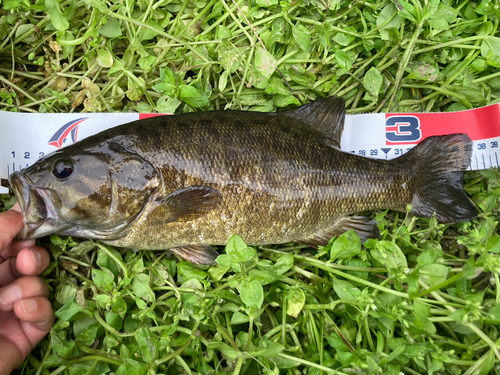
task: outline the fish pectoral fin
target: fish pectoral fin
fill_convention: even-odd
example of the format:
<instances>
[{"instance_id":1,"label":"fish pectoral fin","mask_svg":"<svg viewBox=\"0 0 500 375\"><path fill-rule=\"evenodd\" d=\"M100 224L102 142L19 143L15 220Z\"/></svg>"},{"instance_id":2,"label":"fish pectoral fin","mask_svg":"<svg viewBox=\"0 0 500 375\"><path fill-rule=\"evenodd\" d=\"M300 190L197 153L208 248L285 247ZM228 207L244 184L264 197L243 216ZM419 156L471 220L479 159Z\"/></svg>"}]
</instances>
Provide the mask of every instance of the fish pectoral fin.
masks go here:
<instances>
[{"instance_id":1,"label":"fish pectoral fin","mask_svg":"<svg viewBox=\"0 0 500 375\"><path fill-rule=\"evenodd\" d=\"M172 222L185 222L194 220L206 214L219 206L222 200L221 194L218 190L204 186L191 186L186 188L178 189L162 199L156 200L157 206L151 211L150 216L154 218L157 222L165 224Z\"/></svg>"},{"instance_id":2,"label":"fish pectoral fin","mask_svg":"<svg viewBox=\"0 0 500 375\"><path fill-rule=\"evenodd\" d=\"M278 115L300 120L304 123L311 129L319 133L320 137L318 140L323 143L340 149L340 143L344 127L345 115L345 100L336 96L318 99L310 103L294 109L278 112Z\"/></svg>"},{"instance_id":3,"label":"fish pectoral fin","mask_svg":"<svg viewBox=\"0 0 500 375\"><path fill-rule=\"evenodd\" d=\"M332 237L340 235L346 231L353 230L357 233L363 243L370 238L377 238L380 236L380 232L378 228L377 223L374 219L364 216L346 216L341 218L331 227L299 242L311 245L326 245Z\"/></svg>"},{"instance_id":4,"label":"fish pectoral fin","mask_svg":"<svg viewBox=\"0 0 500 375\"><path fill-rule=\"evenodd\" d=\"M170 250L183 259L190 262L195 264L208 265L214 265L216 264L215 260L219 255L211 246L207 245L188 245L172 248Z\"/></svg>"}]
</instances>

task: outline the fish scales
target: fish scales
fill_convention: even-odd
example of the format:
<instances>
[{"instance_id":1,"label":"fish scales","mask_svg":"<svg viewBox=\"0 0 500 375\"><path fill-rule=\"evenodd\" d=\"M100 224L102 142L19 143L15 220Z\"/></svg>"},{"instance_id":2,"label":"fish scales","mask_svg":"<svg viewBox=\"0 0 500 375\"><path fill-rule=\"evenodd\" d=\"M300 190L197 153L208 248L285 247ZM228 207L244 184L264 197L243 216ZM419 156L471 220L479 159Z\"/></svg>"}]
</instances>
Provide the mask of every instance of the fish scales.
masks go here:
<instances>
[{"instance_id":1,"label":"fish scales","mask_svg":"<svg viewBox=\"0 0 500 375\"><path fill-rule=\"evenodd\" d=\"M409 180L394 163L358 157L318 143L314 133L292 129L278 116L258 115L248 119L246 112L219 113L199 116L192 122L188 116L149 119L127 128L125 135L117 128L117 135L108 134L108 140L120 142L127 148L140 154L161 172L165 195L182 188L197 185L209 186L220 191L222 196L221 207L193 221L159 225L153 216L142 217L131 229L133 234L111 243L121 246L131 246L138 242L151 249L191 244L225 244L232 234L237 233L250 244L280 243L306 238L311 234L332 226L340 215L390 206L401 209L401 202L409 201L409 193L400 186ZM162 236L150 236L159 232Z\"/></svg>"},{"instance_id":2,"label":"fish scales","mask_svg":"<svg viewBox=\"0 0 500 375\"><path fill-rule=\"evenodd\" d=\"M463 134L429 138L404 156L391 161L371 159L339 151L345 113L343 100L334 97L319 100L296 109L275 114L239 111L217 111L153 117L110 129L49 155L25 170L11 175L10 180L25 216L25 228L20 234L20 238L31 238L52 233L99 239L112 245L144 249L177 249L177 254L191 261L190 254L212 254L199 262L212 262L215 255L207 250L207 245L224 245L232 234L239 234L250 246L297 241L313 244L324 244L334 235L350 229L356 230L363 240L378 235L376 224L371 218L348 215L369 210L389 208L404 211L410 202L416 215L428 217L435 213L441 221L449 222L467 220L477 215L475 208L463 191L460 178L470 162L471 140Z\"/></svg>"}]
</instances>

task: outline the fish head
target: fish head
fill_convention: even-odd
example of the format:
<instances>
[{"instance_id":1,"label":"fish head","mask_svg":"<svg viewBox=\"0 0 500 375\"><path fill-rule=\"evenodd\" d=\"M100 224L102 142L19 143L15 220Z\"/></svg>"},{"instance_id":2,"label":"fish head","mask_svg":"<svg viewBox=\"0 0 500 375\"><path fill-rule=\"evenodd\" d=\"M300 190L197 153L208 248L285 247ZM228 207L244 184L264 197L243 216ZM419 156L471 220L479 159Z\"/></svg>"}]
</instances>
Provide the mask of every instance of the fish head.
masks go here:
<instances>
[{"instance_id":1,"label":"fish head","mask_svg":"<svg viewBox=\"0 0 500 375\"><path fill-rule=\"evenodd\" d=\"M9 180L23 212L25 226L18 235L19 239L36 238L51 234L59 234L98 239L113 239L123 236L129 226L143 209L159 185L159 175L153 166L139 155L116 143L106 141L90 147L82 147L78 143L57 151L39 160L31 166L10 175Z\"/></svg>"}]
</instances>

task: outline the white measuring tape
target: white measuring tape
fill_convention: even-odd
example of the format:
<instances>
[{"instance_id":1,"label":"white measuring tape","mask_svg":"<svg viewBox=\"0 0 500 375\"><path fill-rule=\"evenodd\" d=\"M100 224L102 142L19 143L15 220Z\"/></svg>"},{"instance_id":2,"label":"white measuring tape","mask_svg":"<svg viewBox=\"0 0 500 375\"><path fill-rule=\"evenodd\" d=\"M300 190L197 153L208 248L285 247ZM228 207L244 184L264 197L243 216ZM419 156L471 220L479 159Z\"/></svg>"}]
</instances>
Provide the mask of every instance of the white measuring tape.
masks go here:
<instances>
[{"instance_id":1,"label":"white measuring tape","mask_svg":"<svg viewBox=\"0 0 500 375\"><path fill-rule=\"evenodd\" d=\"M484 107L466 111L442 113L369 114L347 115L341 145L341 150L368 157L384 159L392 159L405 153L428 136L462 133L467 133L474 143L473 152L469 169L476 170L500 167L500 103ZM127 113L51 114L36 114L0 112L0 178L5 179L13 172L29 166L44 155L101 131L129 122L153 116L149 114ZM7 193L7 188L0 187L0 194Z\"/></svg>"}]
</instances>

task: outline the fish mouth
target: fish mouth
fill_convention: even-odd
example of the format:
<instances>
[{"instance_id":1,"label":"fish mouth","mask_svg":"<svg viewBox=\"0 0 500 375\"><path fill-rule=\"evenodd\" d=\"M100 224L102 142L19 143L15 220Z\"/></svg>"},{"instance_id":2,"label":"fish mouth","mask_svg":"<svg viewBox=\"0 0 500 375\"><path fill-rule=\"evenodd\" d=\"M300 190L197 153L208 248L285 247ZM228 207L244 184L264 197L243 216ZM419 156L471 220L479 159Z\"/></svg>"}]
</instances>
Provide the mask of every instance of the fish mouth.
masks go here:
<instances>
[{"instance_id":1,"label":"fish mouth","mask_svg":"<svg viewBox=\"0 0 500 375\"><path fill-rule=\"evenodd\" d=\"M58 201L60 207L60 201L55 193L52 189L35 187L28 178L18 171L9 176L9 181L19 203L23 216L24 226L17 236L17 240L32 239L42 237L46 235L52 234L59 230L62 226L57 223L56 206Z\"/></svg>"}]
</instances>

